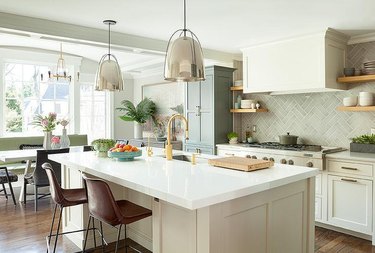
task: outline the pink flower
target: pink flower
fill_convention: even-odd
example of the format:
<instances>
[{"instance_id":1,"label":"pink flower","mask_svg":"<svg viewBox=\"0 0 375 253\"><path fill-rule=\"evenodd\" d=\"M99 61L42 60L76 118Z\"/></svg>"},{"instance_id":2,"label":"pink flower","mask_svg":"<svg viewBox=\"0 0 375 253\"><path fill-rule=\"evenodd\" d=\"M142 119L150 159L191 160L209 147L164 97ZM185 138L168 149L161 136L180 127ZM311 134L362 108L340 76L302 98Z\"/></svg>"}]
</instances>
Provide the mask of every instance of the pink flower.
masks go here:
<instances>
[{"instance_id":1,"label":"pink flower","mask_svg":"<svg viewBox=\"0 0 375 253\"><path fill-rule=\"evenodd\" d=\"M41 122L41 125L45 127L48 126L49 122L47 119L43 119Z\"/></svg>"},{"instance_id":2,"label":"pink flower","mask_svg":"<svg viewBox=\"0 0 375 253\"><path fill-rule=\"evenodd\" d=\"M60 143L60 138L57 136L55 136L51 138L51 142L56 144Z\"/></svg>"},{"instance_id":3,"label":"pink flower","mask_svg":"<svg viewBox=\"0 0 375 253\"><path fill-rule=\"evenodd\" d=\"M50 112L48 116L51 120L55 120L57 115L56 113L52 112Z\"/></svg>"}]
</instances>

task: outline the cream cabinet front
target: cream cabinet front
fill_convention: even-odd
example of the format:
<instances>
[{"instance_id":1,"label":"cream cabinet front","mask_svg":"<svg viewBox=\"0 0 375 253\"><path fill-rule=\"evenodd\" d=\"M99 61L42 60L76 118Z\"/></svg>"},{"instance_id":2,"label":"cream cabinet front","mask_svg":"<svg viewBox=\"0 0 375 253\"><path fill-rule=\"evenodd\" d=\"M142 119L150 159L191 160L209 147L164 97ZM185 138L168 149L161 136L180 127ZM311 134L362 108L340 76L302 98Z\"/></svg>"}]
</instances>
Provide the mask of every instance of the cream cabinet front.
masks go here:
<instances>
[{"instance_id":1,"label":"cream cabinet front","mask_svg":"<svg viewBox=\"0 0 375 253\"><path fill-rule=\"evenodd\" d=\"M277 252L300 253L312 253L314 246L313 194L315 179L311 178L251 195L246 196L210 206L194 210L185 209L158 199L153 200L153 253L226 253L230 252L237 253L258 253Z\"/></svg>"},{"instance_id":2,"label":"cream cabinet front","mask_svg":"<svg viewBox=\"0 0 375 253\"><path fill-rule=\"evenodd\" d=\"M366 234L372 234L372 197L373 185L372 180L362 179L352 177L328 175L328 223L339 227Z\"/></svg>"},{"instance_id":3,"label":"cream cabinet front","mask_svg":"<svg viewBox=\"0 0 375 253\"><path fill-rule=\"evenodd\" d=\"M223 157L237 156L242 157L246 157L246 152L239 149L233 148L226 148L218 147L217 150L217 155Z\"/></svg>"},{"instance_id":4,"label":"cream cabinet front","mask_svg":"<svg viewBox=\"0 0 375 253\"><path fill-rule=\"evenodd\" d=\"M243 53L244 93L269 92L277 92L281 93L290 92L294 93L303 92L323 91L329 89L345 89L345 86L341 85L336 82L336 78L342 74L342 70L345 65L347 36L330 29L321 33L258 45L253 46L243 49Z\"/></svg>"}]
</instances>

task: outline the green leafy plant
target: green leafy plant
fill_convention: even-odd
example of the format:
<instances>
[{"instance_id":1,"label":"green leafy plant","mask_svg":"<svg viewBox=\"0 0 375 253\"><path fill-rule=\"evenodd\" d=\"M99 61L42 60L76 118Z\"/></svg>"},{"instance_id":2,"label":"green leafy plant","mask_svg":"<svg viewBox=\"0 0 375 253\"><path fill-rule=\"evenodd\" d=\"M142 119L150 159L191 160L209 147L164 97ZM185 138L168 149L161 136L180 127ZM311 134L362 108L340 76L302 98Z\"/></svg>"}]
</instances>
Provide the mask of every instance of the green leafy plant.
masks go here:
<instances>
[{"instance_id":1,"label":"green leafy plant","mask_svg":"<svg viewBox=\"0 0 375 253\"><path fill-rule=\"evenodd\" d=\"M231 132L227 134L227 138L230 140L234 138L238 138L238 134L235 132Z\"/></svg>"},{"instance_id":2,"label":"green leafy plant","mask_svg":"<svg viewBox=\"0 0 375 253\"><path fill-rule=\"evenodd\" d=\"M122 112L125 112L125 114L119 117L121 119L125 121L134 121L143 124L151 117L153 116L156 111L156 106L154 102L148 98L144 98L136 107L131 101L127 100L123 100L120 104L124 107L119 107L115 109Z\"/></svg>"},{"instance_id":3,"label":"green leafy plant","mask_svg":"<svg viewBox=\"0 0 375 253\"><path fill-rule=\"evenodd\" d=\"M116 141L112 139L96 139L91 142L91 144L94 148L97 151L101 152L105 152L107 151L116 144Z\"/></svg>"},{"instance_id":4,"label":"green leafy plant","mask_svg":"<svg viewBox=\"0 0 375 253\"><path fill-rule=\"evenodd\" d=\"M356 137L352 138L352 142L354 143L367 144L375 144L375 135L373 134L369 135L363 135Z\"/></svg>"}]
</instances>

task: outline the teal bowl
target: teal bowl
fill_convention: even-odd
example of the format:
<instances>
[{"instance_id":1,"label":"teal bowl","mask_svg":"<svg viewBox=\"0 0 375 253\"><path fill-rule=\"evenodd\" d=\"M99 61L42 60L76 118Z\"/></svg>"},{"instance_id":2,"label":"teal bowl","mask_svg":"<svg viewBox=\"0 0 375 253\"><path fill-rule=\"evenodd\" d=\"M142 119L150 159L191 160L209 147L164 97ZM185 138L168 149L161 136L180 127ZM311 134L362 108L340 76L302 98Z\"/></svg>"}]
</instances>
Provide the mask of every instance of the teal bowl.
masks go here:
<instances>
[{"instance_id":1,"label":"teal bowl","mask_svg":"<svg viewBox=\"0 0 375 253\"><path fill-rule=\"evenodd\" d=\"M108 151L108 157L115 158L119 161L132 161L136 157L142 156L142 150L140 150L136 152L114 152Z\"/></svg>"}]
</instances>

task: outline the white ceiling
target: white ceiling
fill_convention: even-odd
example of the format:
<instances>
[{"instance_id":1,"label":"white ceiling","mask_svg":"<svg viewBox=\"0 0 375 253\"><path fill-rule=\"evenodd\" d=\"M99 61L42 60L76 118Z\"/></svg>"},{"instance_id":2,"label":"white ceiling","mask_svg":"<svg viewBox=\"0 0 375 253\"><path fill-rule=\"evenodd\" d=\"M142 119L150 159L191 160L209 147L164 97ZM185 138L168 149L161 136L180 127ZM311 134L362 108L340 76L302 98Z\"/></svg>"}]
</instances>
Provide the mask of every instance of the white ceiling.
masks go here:
<instances>
[{"instance_id":1,"label":"white ceiling","mask_svg":"<svg viewBox=\"0 0 375 253\"><path fill-rule=\"evenodd\" d=\"M198 37L204 48L239 54L241 48L254 44L300 35L323 31L328 27L341 31L349 35L354 35L372 32L375 27L375 0L187 0L187 25ZM89 0L67 0L63 1L27 0L13 0L11 1L0 1L0 8L1 12L56 21L60 22L101 29L107 29L101 22L105 19L113 19L119 23L113 27L113 31L167 41L174 30L182 27L182 0L109 0L105 1ZM46 41L41 43L37 38L26 38L20 41L0 36L0 45L11 45L18 44L23 47L26 42L30 46L55 50L60 46L58 42L53 43ZM64 45L64 50L72 54L83 55L88 58L96 60L105 52L105 48L98 49L94 47L72 44ZM160 61L161 56L146 56L139 54L121 52L125 57L121 57L121 65L146 61L156 62Z\"/></svg>"}]
</instances>

